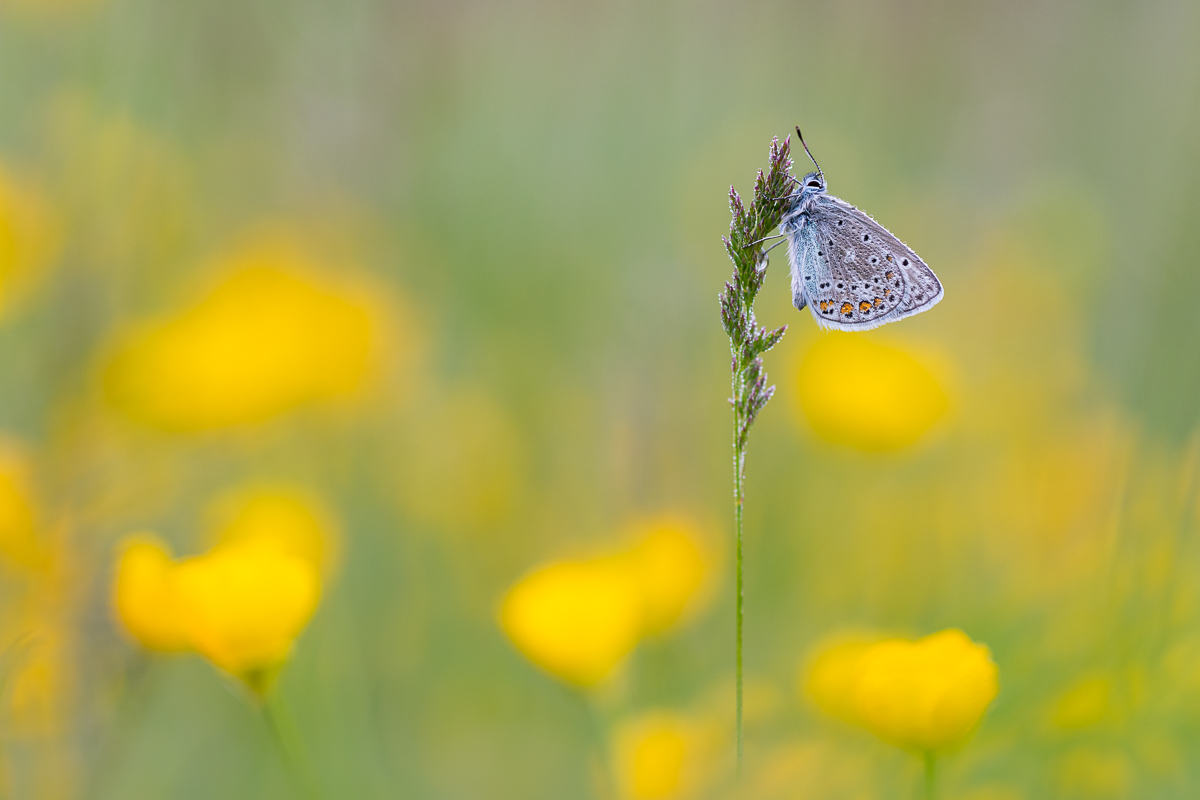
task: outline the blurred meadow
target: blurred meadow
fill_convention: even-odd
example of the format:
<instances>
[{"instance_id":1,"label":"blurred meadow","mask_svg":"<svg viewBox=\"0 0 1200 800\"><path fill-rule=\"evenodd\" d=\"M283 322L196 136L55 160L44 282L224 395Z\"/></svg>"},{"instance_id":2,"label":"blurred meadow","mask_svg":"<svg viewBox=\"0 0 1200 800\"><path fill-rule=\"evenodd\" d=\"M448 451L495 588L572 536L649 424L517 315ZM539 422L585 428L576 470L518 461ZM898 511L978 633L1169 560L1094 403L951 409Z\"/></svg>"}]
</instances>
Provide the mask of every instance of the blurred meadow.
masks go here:
<instances>
[{"instance_id":1,"label":"blurred meadow","mask_svg":"<svg viewBox=\"0 0 1200 800\"><path fill-rule=\"evenodd\" d=\"M398 798L550 800L856 799L921 797L922 751L937 752L937 796L946 800L1193 798L1200 790L1200 322L1187 298L1200 288L1200 6L1193 2L548 3L225 0L0 0L0 798ZM785 250L773 253L758 320L790 331L764 361L778 390L750 436L746 514L746 760L741 784L734 779L730 357L715 298L728 274L729 184L747 197L770 142L800 124L836 195L867 211L915 249L942 278L946 299L933 311L865 334L825 333L792 309ZM911 717L911 708L952 695L958 716Z\"/></svg>"}]
</instances>

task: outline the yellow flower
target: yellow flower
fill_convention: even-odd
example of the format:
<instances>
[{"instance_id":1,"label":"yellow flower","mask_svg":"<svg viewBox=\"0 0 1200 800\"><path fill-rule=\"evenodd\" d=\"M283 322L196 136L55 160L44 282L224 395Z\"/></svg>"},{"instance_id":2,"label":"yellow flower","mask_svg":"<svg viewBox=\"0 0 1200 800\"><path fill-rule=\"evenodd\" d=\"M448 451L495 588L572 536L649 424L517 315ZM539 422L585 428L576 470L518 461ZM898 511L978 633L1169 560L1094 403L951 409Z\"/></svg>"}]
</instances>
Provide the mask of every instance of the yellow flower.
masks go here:
<instances>
[{"instance_id":1,"label":"yellow flower","mask_svg":"<svg viewBox=\"0 0 1200 800\"><path fill-rule=\"evenodd\" d=\"M31 186L17 181L0 167L0 307L6 307L13 297L38 278L60 247L60 231L40 193Z\"/></svg>"},{"instance_id":2,"label":"yellow flower","mask_svg":"<svg viewBox=\"0 0 1200 800\"><path fill-rule=\"evenodd\" d=\"M895 745L929 753L960 743L971 733L998 692L997 669L986 646L974 643L961 631L949 629L915 641L891 639L868 645L861 643L843 644L822 654L815 661L807 683L808 692L823 709L847 721L858 724Z\"/></svg>"},{"instance_id":3,"label":"yellow flower","mask_svg":"<svg viewBox=\"0 0 1200 800\"><path fill-rule=\"evenodd\" d=\"M292 645L316 609L320 593L319 573L312 564L267 541L252 540L219 545L207 554L183 561L177 566L174 581L189 638L194 649L218 667L253 683L255 675L272 670L282 664L290 654Z\"/></svg>"},{"instance_id":4,"label":"yellow flower","mask_svg":"<svg viewBox=\"0 0 1200 800\"><path fill-rule=\"evenodd\" d=\"M641 591L643 607L643 632L650 634L661 633L677 622L696 596L705 578L708 568L707 560L694 532L689 525L679 521L664 519L645 525L640 531L641 535L632 548L618 557L625 560Z\"/></svg>"},{"instance_id":5,"label":"yellow flower","mask_svg":"<svg viewBox=\"0 0 1200 800\"><path fill-rule=\"evenodd\" d=\"M29 466L25 457L16 449L0 446L0 554L13 563L28 567L44 562L46 554L38 537L38 511L29 482Z\"/></svg>"},{"instance_id":6,"label":"yellow flower","mask_svg":"<svg viewBox=\"0 0 1200 800\"><path fill-rule=\"evenodd\" d=\"M302 276L311 270L306 258L285 243L269 242L234 256L225 267L232 274L205 298L176 317L129 338L117 351L105 374L105 388L110 401L131 418L167 430L194 431L262 421L308 403L350 394L364 383L372 357L376 331L370 311L362 301Z\"/></svg>"},{"instance_id":7,"label":"yellow flower","mask_svg":"<svg viewBox=\"0 0 1200 800\"><path fill-rule=\"evenodd\" d=\"M641 536L628 550L583 561L565 561L546 564L519 580L502 601L500 619L502 627L519 649L537 665L567 682L586 687L604 680L645 635L663 632L680 618L700 587L707 568L705 556L689 528L678 522L660 521L643 527Z\"/></svg>"},{"instance_id":8,"label":"yellow flower","mask_svg":"<svg viewBox=\"0 0 1200 800\"><path fill-rule=\"evenodd\" d=\"M804 676L803 690L825 712L851 724L858 724L859 720L855 706L855 692L861 672L862 655L871 647L872 642L852 640L824 647L814 660Z\"/></svg>"},{"instance_id":9,"label":"yellow flower","mask_svg":"<svg viewBox=\"0 0 1200 800\"><path fill-rule=\"evenodd\" d=\"M622 796L634 800L665 800L687 795L696 787L706 749L702 732L694 722L680 715L663 712L650 712L623 724L616 730L614 749L617 773Z\"/></svg>"},{"instance_id":10,"label":"yellow flower","mask_svg":"<svg viewBox=\"0 0 1200 800\"><path fill-rule=\"evenodd\" d=\"M127 631L145 647L155 651L174 652L188 650L190 645L174 583L174 566L169 553L161 543L149 536L137 536L129 539L124 543L118 560L114 590L114 603L117 614Z\"/></svg>"},{"instance_id":11,"label":"yellow flower","mask_svg":"<svg viewBox=\"0 0 1200 800\"><path fill-rule=\"evenodd\" d=\"M217 540L221 543L234 543L256 541L269 543L285 552L298 557L325 572L331 568L330 562L335 560L333 526L324 511L315 500L293 489L282 487L255 487L234 493L223 498L214 505L214 513L220 522Z\"/></svg>"},{"instance_id":12,"label":"yellow flower","mask_svg":"<svg viewBox=\"0 0 1200 800\"><path fill-rule=\"evenodd\" d=\"M800 364L798 386L799 407L817 435L828 441L868 451L884 451L902 448L917 441L947 410L947 396L937 380L927 368L905 351L878 343L859 334L832 333L817 338Z\"/></svg>"},{"instance_id":13,"label":"yellow flower","mask_svg":"<svg viewBox=\"0 0 1200 800\"><path fill-rule=\"evenodd\" d=\"M582 686L590 686L604 679L635 646L642 631L643 615L642 596L632 574L613 560L558 562L541 567L521 579L504 598L500 612L501 626L519 649L535 664L567 682Z\"/></svg>"},{"instance_id":14,"label":"yellow flower","mask_svg":"<svg viewBox=\"0 0 1200 800\"><path fill-rule=\"evenodd\" d=\"M205 554L173 562L166 548L148 536L129 539L120 554L114 586L114 607L126 630L144 646L157 651L195 651L221 669L244 680L254 691L265 692L273 675L290 654L294 642L315 611L320 596L320 576L315 564L289 549L290 543L268 536L253 536L220 544Z\"/></svg>"}]
</instances>

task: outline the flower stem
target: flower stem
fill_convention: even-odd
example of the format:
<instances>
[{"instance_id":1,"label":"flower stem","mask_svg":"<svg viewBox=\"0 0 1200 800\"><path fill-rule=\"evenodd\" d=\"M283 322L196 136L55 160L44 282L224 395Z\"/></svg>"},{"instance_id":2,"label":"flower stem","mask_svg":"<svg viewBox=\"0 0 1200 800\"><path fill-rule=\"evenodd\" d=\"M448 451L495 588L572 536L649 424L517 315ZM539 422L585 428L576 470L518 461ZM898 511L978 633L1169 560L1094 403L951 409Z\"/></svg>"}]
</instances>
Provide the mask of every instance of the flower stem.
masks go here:
<instances>
[{"instance_id":1,"label":"flower stem","mask_svg":"<svg viewBox=\"0 0 1200 800\"><path fill-rule=\"evenodd\" d=\"M262 714L288 773L304 800L321 800L315 779L304 756L303 751L295 725L286 707L277 694L267 698L262 705Z\"/></svg>"},{"instance_id":2,"label":"flower stem","mask_svg":"<svg viewBox=\"0 0 1200 800\"><path fill-rule=\"evenodd\" d=\"M934 751L925 751L924 756L924 796L925 800L935 800L936 796L936 772L935 767L936 761Z\"/></svg>"}]
</instances>

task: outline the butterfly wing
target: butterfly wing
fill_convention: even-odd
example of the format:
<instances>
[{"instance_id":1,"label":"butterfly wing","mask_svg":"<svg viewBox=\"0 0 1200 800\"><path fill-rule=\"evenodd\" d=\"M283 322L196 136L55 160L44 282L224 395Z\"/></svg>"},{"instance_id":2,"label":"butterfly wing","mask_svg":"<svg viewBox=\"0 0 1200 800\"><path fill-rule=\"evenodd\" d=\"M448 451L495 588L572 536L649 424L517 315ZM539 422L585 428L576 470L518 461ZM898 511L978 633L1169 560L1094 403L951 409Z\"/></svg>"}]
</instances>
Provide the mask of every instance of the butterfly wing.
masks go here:
<instances>
[{"instance_id":1,"label":"butterfly wing","mask_svg":"<svg viewBox=\"0 0 1200 800\"><path fill-rule=\"evenodd\" d=\"M832 196L822 195L815 199L802 226L792 238L793 292L801 291L819 325L826 328L865 330L931 309L944 296L940 281L915 252L862 211ZM797 300L798 309L804 306Z\"/></svg>"}]
</instances>

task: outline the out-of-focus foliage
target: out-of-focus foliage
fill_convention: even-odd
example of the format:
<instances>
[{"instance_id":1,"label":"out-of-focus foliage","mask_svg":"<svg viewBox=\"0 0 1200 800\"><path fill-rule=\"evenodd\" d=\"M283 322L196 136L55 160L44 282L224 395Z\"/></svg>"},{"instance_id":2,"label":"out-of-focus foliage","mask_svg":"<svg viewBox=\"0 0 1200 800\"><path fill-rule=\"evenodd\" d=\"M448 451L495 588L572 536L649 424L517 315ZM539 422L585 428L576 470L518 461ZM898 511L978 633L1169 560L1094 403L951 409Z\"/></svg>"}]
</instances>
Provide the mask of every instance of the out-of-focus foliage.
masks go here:
<instances>
[{"instance_id":1,"label":"out-of-focus foliage","mask_svg":"<svg viewBox=\"0 0 1200 800\"><path fill-rule=\"evenodd\" d=\"M28 183L23 183L0 166L0 308L8 306L25 291L29 289L54 259L61 244L61 232L44 193Z\"/></svg>"},{"instance_id":2,"label":"out-of-focus foliage","mask_svg":"<svg viewBox=\"0 0 1200 800\"><path fill-rule=\"evenodd\" d=\"M940 797L973 800L1193 798L1200 782L1200 367L1197 250L1200 34L1194 3L696 3L528 3L65 0L0 0L0 642L0 795L18 798L295 798L297 760L323 797L562 800L605 797L770 800L913 797L918 760L884 741L796 696L797 666L845 631L896 641L957 628L988 647L1000 690L972 734L937 755ZM945 299L931 312L860 335L824 333L791 307L785 249L775 250L755 308L759 325L790 330L763 361L779 394L756 420L746 464L746 764L734 787L729 360L716 297L731 268L719 239L729 228L728 187L747 197L772 140L801 124L835 194L867 211L919 252L945 283ZM917 657L911 644L876 662L879 712L867 728L914 747L943 740L903 722L926 691L895 688ZM249 680L289 714L297 747L287 761L239 684ZM843 704L863 662L850 651L826 676Z\"/></svg>"},{"instance_id":3,"label":"out-of-focus foliage","mask_svg":"<svg viewBox=\"0 0 1200 800\"><path fill-rule=\"evenodd\" d=\"M512 419L492 398L478 389L457 387L422 396L398 424L394 489L399 505L410 515L426 524L449 530L480 531L506 522L516 510L523 496L526 467L524 445Z\"/></svg>"}]
</instances>

